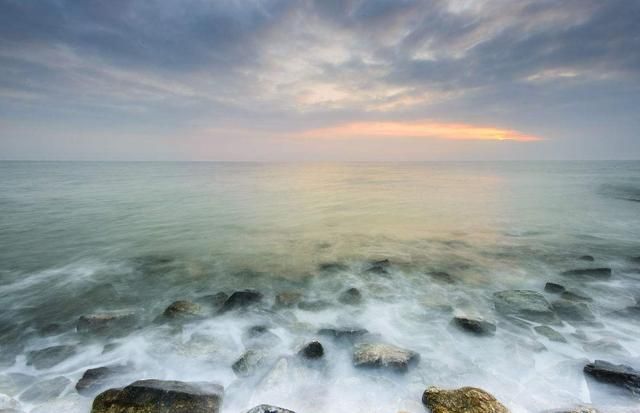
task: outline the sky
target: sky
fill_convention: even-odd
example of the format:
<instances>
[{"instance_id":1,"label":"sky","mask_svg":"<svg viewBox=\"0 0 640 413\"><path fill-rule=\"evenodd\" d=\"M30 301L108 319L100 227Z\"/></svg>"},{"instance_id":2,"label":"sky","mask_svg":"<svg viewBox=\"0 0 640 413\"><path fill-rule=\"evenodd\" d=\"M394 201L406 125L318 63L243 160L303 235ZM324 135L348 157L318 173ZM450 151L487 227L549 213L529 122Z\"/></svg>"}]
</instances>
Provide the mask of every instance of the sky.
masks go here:
<instances>
[{"instance_id":1,"label":"sky","mask_svg":"<svg viewBox=\"0 0 640 413\"><path fill-rule=\"evenodd\" d=\"M71 160L380 161L477 160L640 159L640 0L249 0L106 0L0 0L0 159Z\"/></svg>"}]
</instances>

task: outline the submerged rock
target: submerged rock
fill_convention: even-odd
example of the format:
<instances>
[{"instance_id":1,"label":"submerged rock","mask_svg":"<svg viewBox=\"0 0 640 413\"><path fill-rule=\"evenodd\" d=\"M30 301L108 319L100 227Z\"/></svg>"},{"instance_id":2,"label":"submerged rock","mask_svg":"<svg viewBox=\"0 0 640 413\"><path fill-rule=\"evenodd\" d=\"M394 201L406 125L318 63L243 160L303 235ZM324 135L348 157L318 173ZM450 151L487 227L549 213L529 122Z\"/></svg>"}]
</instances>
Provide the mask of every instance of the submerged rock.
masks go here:
<instances>
[{"instance_id":1,"label":"submerged rock","mask_svg":"<svg viewBox=\"0 0 640 413\"><path fill-rule=\"evenodd\" d=\"M596 261L595 260L595 258L593 256L589 255L584 255L579 257L579 260L590 262Z\"/></svg>"},{"instance_id":2,"label":"submerged rock","mask_svg":"<svg viewBox=\"0 0 640 413\"><path fill-rule=\"evenodd\" d=\"M312 301L305 301L301 302L298 304L298 308L305 311L321 311L331 307L331 303L323 300L316 300Z\"/></svg>"},{"instance_id":3,"label":"submerged rock","mask_svg":"<svg viewBox=\"0 0 640 413\"><path fill-rule=\"evenodd\" d=\"M455 283L455 279L452 276L452 275L447 272L440 271L436 271L434 272L430 272L429 274L434 280L446 283L451 284Z\"/></svg>"},{"instance_id":4,"label":"submerged rock","mask_svg":"<svg viewBox=\"0 0 640 413\"><path fill-rule=\"evenodd\" d=\"M123 311L119 312L100 313L82 316L78 320L76 328L78 332L85 333L98 333L96 334L108 333L114 330L130 328L136 323L136 317L133 312Z\"/></svg>"},{"instance_id":5,"label":"submerged rock","mask_svg":"<svg viewBox=\"0 0 640 413\"><path fill-rule=\"evenodd\" d=\"M336 262L328 262L326 263L321 263L318 267L320 271L327 272L333 272L346 271L348 268L348 266L342 263Z\"/></svg>"},{"instance_id":6,"label":"submerged rock","mask_svg":"<svg viewBox=\"0 0 640 413\"><path fill-rule=\"evenodd\" d=\"M369 263L369 267L366 270L366 272L378 274L388 274L389 272L388 270L391 264L390 260L386 259L382 259L384 260L373 261Z\"/></svg>"},{"instance_id":7,"label":"submerged rock","mask_svg":"<svg viewBox=\"0 0 640 413\"><path fill-rule=\"evenodd\" d=\"M576 302L562 299L554 302L553 301L552 308L560 318L566 321L573 322L587 322L595 320L595 317L587 304L580 302Z\"/></svg>"},{"instance_id":8,"label":"submerged rock","mask_svg":"<svg viewBox=\"0 0 640 413\"><path fill-rule=\"evenodd\" d=\"M254 290L244 290L238 291L232 293L229 297L224 303L220 311L225 312L232 310L244 308L254 305L262 301L263 297L262 293Z\"/></svg>"},{"instance_id":9,"label":"submerged rock","mask_svg":"<svg viewBox=\"0 0 640 413\"><path fill-rule=\"evenodd\" d=\"M353 342L363 337L369 333L369 330L353 327L349 327L345 328L324 328L317 331L319 335L327 336L340 341L346 341Z\"/></svg>"},{"instance_id":10,"label":"submerged rock","mask_svg":"<svg viewBox=\"0 0 640 413\"><path fill-rule=\"evenodd\" d=\"M218 413L221 406L224 392L222 386L212 383L151 380L140 380L120 389L110 389L97 396L94 400L91 413Z\"/></svg>"},{"instance_id":11,"label":"submerged rock","mask_svg":"<svg viewBox=\"0 0 640 413\"><path fill-rule=\"evenodd\" d=\"M104 366L102 367L94 368L86 370L81 378L77 383L75 387L78 393L85 396L92 395L105 388L106 388L113 377L123 373L126 371L125 366Z\"/></svg>"},{"instance_id":12,"label":"submerged rock","mask_svg":"<svg viewBox=\"0 0 640 413\"><path fill-rule=\"evenodd\" d=\"M213 309L215 311L219 311L222 307L229 296L223 292L219 292L214 294L205 295L199 298L199 301Z\"/></svg>"},{"instance_id":13,"label":"submerged rock","mask_svg":"<svg viewBox=\"0 0 640 413\"><path fill-rule=\"evenodd\" d=\"M446 390L435 387L429 387L423 392L422 401L431 411L431 413L507 413L510 411L493 396L484 390L472 387L465 387L453 390Z\"/></svg>"},{"instance_id":14,"label":"submerged rock","mask_svg":"<svg viewBox=\"0 0 640 413\"><path fill-rule=\"evenodd\" d=\"M630 353L621 345L613 339L609 338L603 338L598 340L588 342L583 344L583 349L589 353L602 354L612 354L626 356Z\"/></svg>"},{"instance_id":15,"label":"submerged rock","mask_svg":"<svg viewBox=\"0 0 640 413\"><path fill-rule=\"evenodd\" d=\"M496 310L500 313L506 316L514 316L533 321L545 323L550 323L556 321L556 317L547 300L541 294L534 291L526 290L507 290L494 293L494 301Z\"/></svg>"},{"instance_id":16,"label":"submerged rock","mask_svg":"<svg viewBox=\"0 0 640 413\"><path fill-rule=\"evenodd\" d=\"M185 318L189 318L201 315L202 308L197 304L187 300L179 300L174 302L166 308L163 314L167 318L172 319Z\"/></svg>"},{"instance_id":17,"label":"submerged rock","mask_svg":"<svg viewBox=\"0 0 640 413\"><path fill-rule=\"evenodd\" d=\"M468 317L457 316L452 319L454 324L455 325L462 330L463 330L479 336L490 336L495 334L496 328L495 324L492 323L480 318Z\"/></svg>"},{"instance_id":18,"label":"submerged rock","mask_svg":"<svg viewBox=\"0 0 640 413\"><path fill-rule=\"evenodd\" d=\"M362 302L362 296L360 291L357 288L353 287L348 289L341 293L338 299L341 303L351 305L356 305Z\"/></svg>"},{"instance_id":19,"label":"submerged rock","mask_svg":"<svg viewBox=\"0 0 640 413\"><path fill-rule=\"evenodd\" d=\"M552 328L543 324L542 326L537 326L533 329L539 334L547 338L551 341L557 342L566 343L567 341L559 332Z\"/></svg>"},{"instance_id":20,"label":"submerged rock","mask_svg":"<svg viewBox=\"0 0 640 413\"><path fill-rule=\"evenodd\" d=\"M263 404L258 406L254 407L246 412L247 413L295 413L293 411L279 407L274 406L270 405Z\"/></svg>"},{"instance_id":21,"label":"submerged rock","mask_svg":"<svg viewBox=\"0 0 640 413\"><path fill-rule=\"evenodd\" d=\"M312 341L304 346L300 351L299 354L308 359L316 359L321 358L324 354L324 349L321 343L317 341Z\"/></svg>"},{"instance_id":22,"label":"submerged rock","mask_svg":"<svg viewBox=\"0 0 640 413\"><path fill-rule=\"evenodd\" d=\"M270 331L268 327L264 326L253 326L247 330L242 339L243 343L247 348L256 349L263 349L270 348L274 347L280 343L281 341L280 337Z\"/></svg>"},{"instance_id":23,"label":"submerged rock","mask_svg":"<svg viewBox=\"0 0 640 413\"><path fill-rule=\"evenodd\" d=\"M566 271L562 272L561 275L569 277L579 278L584 279L605 280L610 278L612 274L611 268L590 268L586 269L578 269Z\"/></svg>"},{"instance_id":24,"label":"submerged rock","mask_svg":"<svg viewBox=\"0 0 640 413\"><path fill-rule=\"evenodd\" d=\"M561 294L561 298L566 300L573 301L579 301L592 302L593 300L592 298L569 291L566 291Z\"/></svg>"},{"instance_id":25,"label":"submerged rock","mask_svg":"<svg viewBox=\"0 0 640 413\"><path fill-rule=\"evenodd\" d=\"M265 356L263 352L258 350L248 350L237 360L232 364L232 369L237 376L242 377L248 377L254 374L264 363Z\"/></svg>"},{"instance_id":26,"label":"submerged rock","mask_svg":"<svg viewBox=\"0 0 640 413\"><path fill-rule=\"evenodd\" d=\"M25 390L19 397L21 401L30 402L43 402L58 397L71 383L70 379L60 376L35 383Z\"/></svg>"},{"instance_id":27,"label":"submerged rock","mask_svg":"<svg viewBox=\"0 0 640 413\"><path fill-rule=\"evenodd\" d=\"M391 345L380 343L363 343L355 346L353 354L353 362L356 367L382 368L402 372L406 372L410 366L418 363L420 357L418 353Z\"/></svg>"},{"instance_id":28,"label":"submerged rock","mask_svg":"<svg viewBox=\"0 0 640 413\"><path fill-rule=\"evenodd\" d=\"M610 384L624 388L635 395L640 395L640 371L634 369L625 365L617 365L601 360L595 360L594 363L587 364L583 369L584 373L598 381Z\"/></svg>"},{"instance_id":29,"label":"submerged rock","mask_svg":"<svg viewBox=\"0 0 640 413\"><path fill-rule=\"evenodd\" d=\"M50 368L60 363L70 357L76 354L76 347L71 345L57 345L38 350L32 351L26 354L27 365L31 365L37 369L45 369Z\"/></svg>"},{"instance_id":30,"label":"submerged rock","mask_svg":"<svg viewBox=\"0 0 640 413\"><path fill-rule=\"evenodd\" d=\"M547 282L545 285L544 290L545 291L549 293L561 293L565 292L566 288L563 286L559 284L551 282Z\"/></svg>"},{"instance_id":31,"label":"submerged rock","mask_svg":"<svg viewBox=\"0 0 640 413\"><path fill-rule=\"evenodd\" d=\"M275 299L275 303L277 307L292 307L298 304L302 300L303 296L301 293L292 291L287 292L282 292L276 295Z\"/></svg>"}]
</instances>

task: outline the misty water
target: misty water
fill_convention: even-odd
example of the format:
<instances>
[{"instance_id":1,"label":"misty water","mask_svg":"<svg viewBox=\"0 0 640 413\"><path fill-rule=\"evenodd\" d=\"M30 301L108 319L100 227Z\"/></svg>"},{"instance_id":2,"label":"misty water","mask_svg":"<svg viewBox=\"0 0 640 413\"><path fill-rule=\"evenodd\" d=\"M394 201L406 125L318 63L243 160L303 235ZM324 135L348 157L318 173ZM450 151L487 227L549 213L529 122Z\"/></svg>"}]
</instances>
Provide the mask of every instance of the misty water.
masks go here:
<instances>
[{"instance_id":1,"label":"misty water","mask_svg":"<svg viewBox=\"0 0 640 413\"><path fill-rule=\"evenodd\" d=\"M581 371L587 362L599 359L640 368L640 314L630 311L640 300L640 162L418 163L345 163L341 164L0 162L0 393L16 399L22 412L89 412L94 395L79 395L74 386L87 368L122 365L121 373L112 377L107 387L118 387L143 378L217 382L225 387L223 412L241 412L263 402L302 412L425 412L419 398L428 385L450 388L473 385L489 391L514 412L535 412L589 402L607 411L636 412L639 400L613 387L592 382ZM533 330L540 322L506 317L496 311L494 292L515 289L538 291L552 304L560 295L543 291L546 282L556 282L588 300L589 320L562 320L551 325L567 342L553 341ZM318 333L323 328L367 329L359 340L388 343L420 353L420 361L405 373L353 367L352 342ZM126 326L96 333L77 330L79 317L100 313L133 314ZM252 289L264 294L261 302L248 308L220 313L216 294ZM477 336L451 324L456 314L481 317L497 325L495 335ZM249 375L236 375L231 366L248 349L259 348L265 358ZM162 315L166 307L176 300L188 300L200 305L197 316L166 320ZM564 270L611 267L610 279L585 279L561 275ZM326 350L323 359L310 363L296 354L310 340L319 340ZM62 353L34 363L33 351L66 344ZM360 302L345 303L340 294L353 286L361 292ZM276 305L276 295L287 291L298 300L290 305ZM375 261L390 260L378 269Z\"/></svg>"}]
</instances>

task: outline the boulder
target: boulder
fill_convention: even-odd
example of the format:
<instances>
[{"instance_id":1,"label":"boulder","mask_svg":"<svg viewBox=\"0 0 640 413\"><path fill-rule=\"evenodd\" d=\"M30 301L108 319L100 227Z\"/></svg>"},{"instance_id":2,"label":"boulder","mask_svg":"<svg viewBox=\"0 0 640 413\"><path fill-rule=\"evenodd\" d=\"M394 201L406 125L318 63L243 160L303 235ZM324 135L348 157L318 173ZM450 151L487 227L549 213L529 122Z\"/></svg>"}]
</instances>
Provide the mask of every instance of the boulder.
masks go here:
<instances>
[{"instance_id":1,"label":"boulder","mask_svg":"<svg viewBox=\"0 0 640 413\"><path fill-rule=\"evenodd\" d=\"M555 293L553 294L562 293L566 290L565 287L559 284L551 282L547 282L545 285L544 290L545 291L549 293Z\"/></svg>"},{"instance_id":2,"label":"boulder","mask_svg":"<svg viewBox=\"0 0 640 413\"><path fill-rule=\"evenodd\" d=\"M101 367L86 370L83 375L77 383L75 387L79 394L88 396L93 395L107 387L112 378L125 372L126 370L125 366L105 366Z\"/></svg>"},{"instance_id":3,"label":"boulder","mask_svg":"<svg viewBox=\"0 0 640 413\"><path fill-rule=\"evenodd\" d=\"M264 363L265 356L263 352L258 350L248 350L238 359L233 363L232 368L235 374L239 377L248 377L253 375Z\"/></svg>"},{"instance_id":4,"label":"boulder","mask_svg":"<svg viewBox=\"0 0 640 413\"><path fill-rule=\"evenodd\" d=\"M551 308L547 300L541 294L534 291L526 290L507 290L494 293L494 301L496 310L503 315L521 318L532 321L546 323L550 323L556 321L556 317Z\"/></svg>"},{"instance_id":5,"label":"boulder","mask_svg":"<svg viewBox=\"0 0 640 413\"><path fill-rule=\"evenodd\" d=\"M418 363L420 357L418 353L391 345L380 343L363 343L355 346L353 354L353 362L355 367L380 368L401 372L406 372L410 366Z\"/></svg>"},{"instance_id":6,"label":"boulder","mask_svg":"<svg viewBox=\"0 0 640 413\"><path fill-rule=\"evenodd\" d=\"M26 356L26 364L35 367L37 370L50 368L60 363L70 357L76 354L76 347L71 345L57 345L38 350L28 352Z\"/></svg>"},{"instance_id":7,"label":"boulder","mask_svg":"<svg viewBox=\"0 0 640 413\"><path fill-rule=\"evenodd\" d=\"M640 371L634 369L625 365L617 365L601 360L596 360L592 363L588 363L583 369L584 373L598 381L621 387L636 395L640 395Z\"/></svg>"},{"instance_id":8,"label":"boulder","mask_svg":"<svg viewBox=\"0 0 640 413\"><path fill-rule=\"evenodd\" d=\"M61 376L37 382L26 389L19 397L21 401L35 403L40 403L57 397L68 387L71 382L68 378Z\"/></svg>"},{"instance_id":9,"label":"boulder","mask_svg":"<svg viewBox=\"0 0 640 413\"><path fill-rule=\"evenodd\" d=\"M197 304L190 301L184 300L179 300L174 302L166 308L163 314L166 318L173 319L186 318L190 318L195 317L201 315L202 308Z\"/></svg>"},{"instance_id":10,"label":"boulder","mask_svg":"<svg viewBox=\"0 0 640 413\"><path fill-rule=\"evenodd\" d=\"M298 304L302 300L303 296L301 293L292 291L287 292L282 292L276 295L275 300L275 305L278 307L292 307Z\"/></svg>"},{"instance_id":11,"label":"boulder","mask_svg":"<svg viewBox=\"0 0 640 413\"><path fill-rule=\"evenodd\" d=\"M299 354L307 359L317 359L323 357L324 353L324 349L321 343L317 341L313 341L308 343L300 350Z\"/></svg>"},{"instance_id":12,"label":"boulder","mask_svg":"<svg viewBox=\"0 0 640 413\"><path fill-rule=\"evenodd\" d=\"M237 309L247 308L248 307L257 304L262 301L263 297L262 293L254 290L243 290L241 291L237 291L232 293L229 297L224 303L220 311L225 312Z\"/></svg>"},{"instance_id":13,"label":"boulder","mask_svg":"<svg viewBox=\"0 0 640 413\"><path fill-rule=\"evenodd\" d=\"M355 305L359 304L362 300L362 296L360 291L356 288L353 287L346 290L339 295L338 301L344 304Z\"/></svg>"},{"instance_id":14,"label":"boulder","mask_svg":"<svg viewBox=\"0 0 640 413\"><path fill-rule=\"evenodd\" d=\"M481 389L470 387L465 387L453 390L446 390L435 387L429 387L423 392L422 401L431 411L431 413L509 413L508 409L487 392Z\"/></svg>"},{"instance_id":15,"label":"boulder","mask_svg":"<svg viewBox=\"0 0 640 413\"><path fill-rule=\"evenodd\" d=\"M560 274L567 277L577 278L587 280L605 280L610 278L612 274L611 268L589 268L585 269L578 269L565 271Z\"/></svg>"},{"instance_id":16,"label":"boulder","mask_svg":"<svg viewBox=\"0 0 640 413\"><path fill-rule=\"evenodd\" d=\"M247 413L295 413L293 411L279 407L274 406L270 405L263 404L258 406L254 407L246 412Z\"/></svg>"},{"instance_id":17,"label":"boulder","mask_svg":"<svg viewBox=\"0 0 640 413\"><path fill-rule=\"evenodd\" d=\"M539 334L545 337L551 341L557 342L566 343L567 341L559 332L554 329L550 327L545 325L543 325L534 327L534 330Z\"/></svg>"},{"instance_id":18,"label":"boulder","mask_svg":"<svg viewBox=\"0 0 640 413\"><path fill-rule=\"evenodd\" d=\"M134 313L127 311L100 313L82 316L78 320L76 328L79 333L92 333L101 334L113 332L115 330L125 329L130 328L135 325L136 317Z\"/></svg>"},{"instance_id":19,"label":"boulder","mask_svg":"<svg viewBox=\"0 0 640 413\"><path fill-rule=\"evenodd\" d=\"M576 302L563 299L553 302L552 307L558 316L563 320L571 322L587 322L594 321L595 317L587 304L580 302Z\"/></svg>"},{"instance_id":20,"label":"boulder","mask_svg":"<svg viewBox=\"0 0 640 413\"><path fill-rule=\"evenodd\" d=\"M355 327L348 327L344 328L325 328L318 330L317 334L324 336L330 337L336 340L340 341L344 341L353 342L363 337L369 333L368 330Z\"/></svg>"},{"instance_id":21,"label":"boulder","mask_svg":"<svg viewBox=\"0 0 640 413\"><path fill-rule=\"evenodd\" d=\"M91 413L218 413L223 400L223 389L221 385L205 382L191 382L148 380L141 380L119 389L110 389L98 395L93 402Z\"/></svg>"},{"instance_id":22,"label":"boulder","mask_svg":"<svg viewBox=\"0 0 640 413\"><path fill-rule=\"evenodd\" d=\"M496 329L496 325L481 318L460 316L455 316L453 320L454 325L460 329L478 336L490 336L495 334Z\"/></svg>"}]
</instances>

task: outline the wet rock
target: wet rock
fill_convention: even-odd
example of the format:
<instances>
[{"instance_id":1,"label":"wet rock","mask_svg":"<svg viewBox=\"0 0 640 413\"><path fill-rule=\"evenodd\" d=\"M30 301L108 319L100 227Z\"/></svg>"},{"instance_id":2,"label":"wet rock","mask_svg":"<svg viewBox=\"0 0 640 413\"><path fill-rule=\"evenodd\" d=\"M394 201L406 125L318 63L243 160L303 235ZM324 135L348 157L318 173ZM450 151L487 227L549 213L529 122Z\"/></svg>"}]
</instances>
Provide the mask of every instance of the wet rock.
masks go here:
<instances>
[{"instance_id":1,"label":"wet rock","mask_svg":"<svg viewBox=\"0 0 640 413\"><path fill-rule=\"evenodd\" d=\"M524 290L506 290L494 294L494 301L496 310L503 315L508 316L514 316L528 320L546 323L550 323L556 321L556 317L547 300L541 294L534 291Z\"/></svg>"},{"instance_id":2,"label":"wet rock","mask_svg":"<svg viewBox=\"0 0 640 413\"><path fill-rule=\"evenodd\" d=\"M27 365L31 365L37 369L45 369L50 368L60 363L70 357L76 354L76 350L75 346L69 345L59 345L55 346L49 347L40 350L30 351L26 356Z\"/></svg>"},{"instance_id":3,"label":"wet rock","mask_svg":"<svg viewBox=\"0 0 640 413\"><path fill-rule=\"evenodd\" d=\"M574 301L578 301L591 302L594 300L591 298L574 292L568 291L566 291L561 294L561 298L565 300Z\"/></svg>"},{"instance_id":4,"label":"wet rock","mask_svg":"<svg viewBox=\"0 0 640 413\"><path fill-rule=\"evenodd\" d=\"M596 261L595 260L595 258L593 256L589 255L584 255L579 257L579 260L590 262Z\"/></svg>"},{"instance_id":5,"label":"wet rock","mask_svg":"<svg viewBox=\"0 0 640 413\"><path fill-rule=\"evenodd\" d=\"M93 395L106 388L114 377L127 371L126 370L125 366L104 366L102 367L94 368L86 370L83 375L77 383L75 387L79 394L87 396Z\"/></svg>"},{"instance_id":6,"label":"wet rock","mask_svg":"<svg viewBox=\"0 0 640 413\"><path fill-rule=\"evenodd\" d=\"M353 354L353 362L356 367L381 368L401 372L406 372L410 366L418 363L420 357L418 353L391 345L380 343L363 343L355 346Z\"/></svg>"},{"instance_id":7,"label":"wet rock","mask_svg":"<svg viewBox=\"0 0 640 413\"><path fill-rule=\"evenodd\" d=\"M578 269L566 271L562 272L561 275L568 277L583 279L588 280L605 280L610 278L612 274L611 268L590 268L586 269Z\"/></svg>"},{"instance_id":8,"label":"wet rock","mask_svg":"<svg viewBox=\"0 0 640 413\"><path fill-rule=\"evenodd\" d=\"M383 260L374 261L370 262L368 267L366 270L366 272L378 274L385 275L389 273L389 267L391 266L391 262L387 259L383 259Z\"/></svg>"},{"instance_id":9,"label":"wet rock","mask_svg":"<svg viewBox=\"0 0 640 413\"><path fill-rule=\"evenodd\" d=\"M429 274L434 280L449 284L451 284L455 283L455 280L452 275L451 275L447 272L439 271L435 271L437 272L430 272Z\"/></svg>"},{"instance_id":10,"label":"wet rock","mask_svg":"<svg viewBox=\"0 0 640 413\"><path fill-rule=\"evenodd\" d=\"M301 302L298 304L298 308L305 311L321 311L331 307L331 303L323 300L316 300L312 301L305 301Z\"/></svg>"},{"instance_id":11,"label":"wet rock","mask_svg":"<svg viewBox=\"0 0 640 413\"><path fill-rule=\"evenodd\" d=\"M559 284L551 282L547 282L545 285L544 290L545 291L549 293L555 293L553 294L562 293L566 290L565 287Z\"/></svg>"},{"instance_id":12,"label":"wet rock","mask_svg":"<svg viewBox=\"0 0 640 413\"><path fill-rule=\"evenodd\" d=\"M219 293L211 294L200 297L199 301L206 305L210 307L215 311L219 311L222 307L229 296L223 292L217 292Z\"/></svg>"},{"instance_id":13,"label":"wet rock","mask_svg":"<svg viewBox=\"0 0 640 413\"><path fill-rule=\"evenodd\" d=\"M232 310L244 308L260 303L262 301L263 297L262 293L254 290L243 290L241 291L237 291L232 293L229 297L224 303L221 309L221 312L226 312Z\"/></svg>"},{"instance_id":14,"label":"wet rock","mask_svg":"<svg viewBox=\"0 0 640 413\"><path fill-rule=\"evenodd\" d=\"M453 318L453 323L460 329L467 332L474 334L478 336L490 336L495 334L496 328L495 324L492 323L480 318L468 317L461 316L457 316Z\"/></svg>"},{"instance_id":15,"label":"wet rock","mask_svg":"<svg viewBox=\"0 0 640 413\"><path fill-rule=\"evenodd\" d=\"M563 299L553 302L552 307L558 316L563 320L571 322L585 322L594 321L595 317L587 304L580 302L576 302Z\"/></svg>"},{"instance_id":16,"label":"wet rock","mask_svg":"<svg viewBox=\"0 0 640 413\"><path fill-rule=\"evenodd\" d=\"M596 409L590 406L576 406L574 407L573 407L558 409L547 410L541 413L602 413Z\"/></svg>"},{"instance_id":17,"label":"wet rock","mask_svg":"<svg viewBox=\"0 0 640 413\"><path fill-rule=\"evenodd\" d=\"M354 327L350 328L348 327L346 328L325 328L318 330L317 334L324 336L330 337L336 340L340 341L344 341L353 342L363 337L369 333L369 330Z\"/></svg>"},{"instance_id":18,"label":"wet rock","mask_svg":"<svg viewBox=\"0 0 640 413\"><path fill-rule=\"evenodd\" d=\"M101 313L82 316L79 318L76 327L78 332L85 333L91 333L102 334L110 332L114 330L130 328L135 324L136 320L135 313L123 311L119 312Z\"/></svg>"},{"instance_id":19,"label":"wet rock","mask_svg":"<svg viewBox=\"0 0 640 413\"><path fill-rule=\"evenodd\" d=\"M110 389L97 396L94 400L91 413L218 413L221 406L224 392L222 386L216 384L204 382L191 382L148 380L140 380L120 389Z\"/></svg>"},{"instance_id":20,"label":"wet rock","mask_svg":"<svg viewBox=\"0 0 640 413\"><path fill-rule=\"evenodd\" d=\"M303 296L300 292L295 292L289 291L291 292L284 292L277 294L275 299L275 303L277 307L292 307L298 304L302 300Z\"/></svg>"},{"instance_id":21,"label":"wet rock","mask_svg":"<svg viewBox=\"0 0 640 413\"><path fill-rule=\"evenodd\" d=\"M321 358L324 354L324 349L321 343L317 341L312 341L304 346L300 351L299 354L305 358L310 359L316 359Z\"/></svg>"},{"instance_id":22,"label":"wet rock","mask_svg":"<svg viewBox=\"0 0 640 413\"><path fill-rule=\"evenodd\" d=\"M22 402L43 402L58 397L71 383L71 381L65 377L60 376L35 383L25 390L19 397Z\"/></svg>"},{"instance_id":23,"label":"wet rock","mask_svg":"<svg viewBox=\"0 0 640 413\"><path fill-rule=\"evenodd\" d=\"M239 377L248 377L253 375L259 369L264 365L265 356L263 352L258 350L248 350L238 359L233 363L232 368L235 374Z\"/></svg>"},{"instance_id":24,"label":"wet rock","mask_svg":"<svg viewBox=\"0 0 640 413\"><path fill-rule=\"evenodd\" d=\"M281 341L280 337L270 331L268 327L264 326L253 326L247 330L243 337L243 343L247 348L254 349L262 349L271 348L277 346Z\"/></svg>"},{"instance_id":25,"label":"wet rock","mask_svg":"<svg viewBox=\"0 0 640 413\"><path fill-rule=\"evenodd\" d=\"M338 301L344 304L352 305L356 305L362 303L362 296L360 292L357 288L352 287L346 290L339 295Z\"/></svg>"},{"instance_id":26,"label":"wet rock","mask_svg":"<svg viewBox=\"0 0 640 413\"><path fill-rule=\"evenodd\" d=\"M435 387L429 387L423 392L422 402L434 413L509 413L508 409L487 392L481 389L470 387L465 387L453 390L446 390Z\"/></svg>"},{"instance_id":27,"label":"wet rock","mask_svg":"<svg viewBox=\"0 0 640 413\"><path fill-rule=\"evenodd\" d=\"M195 317L201 315L201 307L197 304L190 301L184 300L179 300L174 302L167 307L163 313L164 317L171 319L188 318Z\"/></svg>"},{"instance_id":28,"label":"wet rock","mask_svg":"<svg viewBox=\"0 0 640 413\"><path fill-rule=\"evenodd\" d=\"M640 395L640 371L634 369L625 365L617 365L601 360L595 360L594 363L588 363L583 370L585 374L600 382L611 384L625 389L635 395Z\"/></svg>"},{"instance_id":29,"label":"wet rock","mask_svg":"<svg viewBox=\"0 0 640 413\"><path fill-rule=\"evenodd\" d=\"M39 329L39 333L44 336L50 336L57 335L61 334L65 332L65 326L61 324L57 323L51 323L44 326Z\"/></svg>"},{"instance_id":30,"label":"wet rock","mask_svg":"<svg viewBox=\"0 0 640 413\"><path fill-rule=\"evenodd\" d=\"M348 268L348 266L342 263L336 262L329 262L327 263L321 263L318 267L320 271L327 272L333 272L346 271Z\"/></svg>"},{"instance_id":31,"label":"wet rock","mask_svg":"<svg viewBox=\"0 0 640 413\"><path fill-rule=\"evenodd\" d=\"M263 404L258 406L254 407L246 412L247 413L295 413L293 411L279 407L274 406L270 405Z\"/></svg>"},{"instance_id":32,"label":"wet rock","mask_svg":"<svg viewBox=\"0 0 640 413\"><path fill-rule=\"evenodd\" d=\"M559 332L552 328L543 324L542 326L537 326L533 329L539 334L547 338L551 341L557 342L566 343L567 341Z\"/></svg>"}]
</instances>

